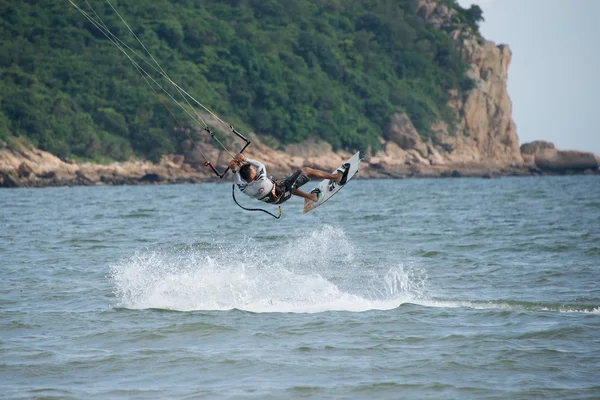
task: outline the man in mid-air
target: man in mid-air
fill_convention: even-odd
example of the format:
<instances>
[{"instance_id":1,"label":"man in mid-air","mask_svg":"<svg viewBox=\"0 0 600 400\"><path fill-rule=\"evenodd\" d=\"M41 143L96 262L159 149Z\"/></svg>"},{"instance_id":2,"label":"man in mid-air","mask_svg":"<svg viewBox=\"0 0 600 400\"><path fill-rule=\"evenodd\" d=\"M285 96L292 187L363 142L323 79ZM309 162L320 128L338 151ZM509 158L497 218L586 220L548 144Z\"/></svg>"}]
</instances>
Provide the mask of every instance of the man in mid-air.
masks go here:
<instances>
[{"instance_id":1,"label":"man in mid-air","mask_svg":"<svg viewBox=\"0 0 600 400\"><path fill-rule=\"evenodd\" d=\"M315 202L319 200L320 192L317 188L310 193L303 192L297 188L305 184L311 179L329 179L334 181L341 185L345 184L347 178L348 168L338 169L337 173L329 173L311 168L307 167L302 168L285 178L276 180L272 180L267 174L265 166L260 162L246 158L241 153L236 155L229 165L230 168L234 174L234 181L243 193L249 196L268 203L281 204L289 199L293 194Z\"/></svg>"}]
</instances>

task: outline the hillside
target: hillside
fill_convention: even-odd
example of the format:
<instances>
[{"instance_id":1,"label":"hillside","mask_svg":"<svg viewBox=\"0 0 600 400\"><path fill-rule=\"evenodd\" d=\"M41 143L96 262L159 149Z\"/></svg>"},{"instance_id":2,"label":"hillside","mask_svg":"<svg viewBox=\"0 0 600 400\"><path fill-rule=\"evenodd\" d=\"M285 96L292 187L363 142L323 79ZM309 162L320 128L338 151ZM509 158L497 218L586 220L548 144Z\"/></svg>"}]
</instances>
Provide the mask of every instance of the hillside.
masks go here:
<instances>
[{"instance_id":1,"label":"hillside","mask_svg":"<svg viewBox=\"0 0 600 400\"><path fill-rule=\"evenodd\" d=\"M450 135L458 117L448 105L451 93L461 93L473 88L473 80L466 74L467 66L449 36L450 28L436 29L417 9L417 0L285 0L208 0L203 2L158 0L147 2L124 1L114 4L143 42L175 81L223 118L243 130L256 132L263 141L276 147L314 137L324 139L336 149L355 149L376 148L392 115L400 111L406 113L424 141L431 135L431 123L442 120L448 123ZM90 23L68 2L61 0L44 1L24 0L18 2L0 1L0 34L5 39L0 46L0 138L9 141L11 136L26 137L33 145L64 158L71 157L95 160L125 160L135 155L157 161L162 154L179 151L182 138L173 128L176 124L129 61ZM88 1L113 31L133 46L135 42L105 0ZM477 7L463 11L453 0L444 2L457 11L455 21L476 29L481 14ZM75 2L85 9L85 2ZM178 117L188 124L185 115Z\"/></svg>"}]
</instances>

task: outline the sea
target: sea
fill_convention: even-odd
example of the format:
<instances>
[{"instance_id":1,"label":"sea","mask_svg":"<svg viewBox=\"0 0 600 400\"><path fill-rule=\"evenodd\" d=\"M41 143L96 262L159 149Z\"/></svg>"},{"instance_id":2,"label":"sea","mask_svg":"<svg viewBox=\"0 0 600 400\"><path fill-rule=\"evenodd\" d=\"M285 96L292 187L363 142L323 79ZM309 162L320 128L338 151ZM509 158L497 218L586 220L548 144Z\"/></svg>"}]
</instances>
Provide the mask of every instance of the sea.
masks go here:
<instances>
[{"instance_id":1,"label":"sea","mask_svg":"<svg viewBox=\"0 0 600 400\"><path fill-rule=\"evenodd\" d=\"M232 201L232 183L133 186L69 187L0 190L0 397L4 399L600 399L600 176L552 176L530 177L381 180L353 180L325 205L303 216L303 200L295 197L284 204L280 220L259 211L244 211ZM277 209L236 192L236 199L244 207Z\"/></svg>"}]
</instances>

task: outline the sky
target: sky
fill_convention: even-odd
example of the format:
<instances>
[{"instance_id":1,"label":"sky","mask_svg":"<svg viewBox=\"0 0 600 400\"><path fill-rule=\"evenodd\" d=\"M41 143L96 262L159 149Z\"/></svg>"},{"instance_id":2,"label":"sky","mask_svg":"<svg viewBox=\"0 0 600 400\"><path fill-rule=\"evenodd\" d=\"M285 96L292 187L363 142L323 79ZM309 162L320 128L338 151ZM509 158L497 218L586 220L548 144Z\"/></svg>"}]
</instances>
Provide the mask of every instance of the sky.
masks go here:
<instances>
[{"instance_id":1,"label":"sky","mask_svg":"<svg viewBox=\"0 0 600 400\"><path fill-rule=\"evenodd\" d=\"M499 44L508 44L513 54L508 73L508 90L513 106L513 119L516 123L520 144L538 140L551 141L559 150L575 150L588 151L600 155L600 19L600 0L459 0L461 6L467 8L472 4L477 4L483 11L484 22L480 22L480 31L485 38Z\"/></svg>"}]
</instances>

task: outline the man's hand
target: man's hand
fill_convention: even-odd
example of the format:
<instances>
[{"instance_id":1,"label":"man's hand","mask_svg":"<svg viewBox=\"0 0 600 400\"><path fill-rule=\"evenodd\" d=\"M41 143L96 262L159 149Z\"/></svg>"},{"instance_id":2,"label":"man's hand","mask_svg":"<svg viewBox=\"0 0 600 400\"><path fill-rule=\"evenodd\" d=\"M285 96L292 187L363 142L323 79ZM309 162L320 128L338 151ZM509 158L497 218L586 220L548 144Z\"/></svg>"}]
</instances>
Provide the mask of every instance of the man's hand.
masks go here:
<instances>
[{"instance_id":1,"label":"man's hand","mask_svg":"<svg viewBox=\"0 0 600 400\"><path fill-rule=\"evenodd\" d=\"M230 169L235 172L239 166L241 166L245 159L244 155L240 153L238 153L229 164Z\"/></svg>"}]
</instances>

